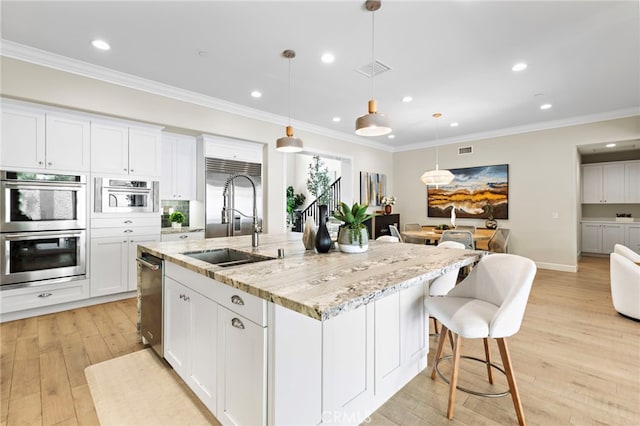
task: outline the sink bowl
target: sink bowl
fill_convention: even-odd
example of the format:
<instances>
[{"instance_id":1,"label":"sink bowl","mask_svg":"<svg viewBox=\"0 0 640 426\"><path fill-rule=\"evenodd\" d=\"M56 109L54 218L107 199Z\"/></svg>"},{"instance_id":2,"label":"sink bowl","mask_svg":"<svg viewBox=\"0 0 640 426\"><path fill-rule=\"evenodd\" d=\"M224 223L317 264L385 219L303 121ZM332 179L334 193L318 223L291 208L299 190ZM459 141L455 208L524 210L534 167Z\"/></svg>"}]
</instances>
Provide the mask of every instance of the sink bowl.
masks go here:
<instances>
[{"instance_id":1,"label":"sink bowl","mask_svg":"<svg viewBox=\"0 0 640 426\"><path fill-rule=\"evenodd\" d=\"M220 249L214 249L203 251L189 252L181 253L187 256L215 265L222 267L238 266L239 265L270 260L275 258L259 254L245 252L229 248L222 248Z\"/></svg>"}]
</instances>

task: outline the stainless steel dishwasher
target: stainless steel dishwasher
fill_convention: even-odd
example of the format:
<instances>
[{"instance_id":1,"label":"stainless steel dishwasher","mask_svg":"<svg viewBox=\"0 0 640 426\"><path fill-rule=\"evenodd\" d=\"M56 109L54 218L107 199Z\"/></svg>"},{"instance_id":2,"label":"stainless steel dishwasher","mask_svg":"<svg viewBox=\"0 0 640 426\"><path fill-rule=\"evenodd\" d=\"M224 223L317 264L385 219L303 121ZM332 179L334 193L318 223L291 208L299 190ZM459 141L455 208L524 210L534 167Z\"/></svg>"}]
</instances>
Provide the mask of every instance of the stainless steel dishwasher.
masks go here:
<instances>
[{"instance_id":1,"label":"stainless steel dishwasher","mask_svg":"<svg viewBox=\"0 0 640 426\"><path fill-rule=\"evenodd\" d=\"M141 258L137 258L138 272L140 292L140 316L141 334L143 338L161 358L164 356L163 349L163 260L147 253L143 253Z\"/></svg>"}]
</instances>

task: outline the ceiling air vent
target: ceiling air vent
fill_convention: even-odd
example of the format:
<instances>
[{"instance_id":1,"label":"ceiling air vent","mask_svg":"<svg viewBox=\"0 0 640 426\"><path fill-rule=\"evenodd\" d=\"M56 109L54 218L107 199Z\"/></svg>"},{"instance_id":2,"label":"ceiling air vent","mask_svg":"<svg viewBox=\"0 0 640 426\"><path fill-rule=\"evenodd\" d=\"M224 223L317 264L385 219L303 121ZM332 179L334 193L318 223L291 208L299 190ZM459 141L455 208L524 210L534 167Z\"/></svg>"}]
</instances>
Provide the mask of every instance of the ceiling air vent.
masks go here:
<instances>
[{"instance_id":1,"label":"ceiling air vent","mask_svg":"<svg viewBox=\"0 0 640 426\"><path fill-rule=\"evenodd\" d=\"M373 76L376 76L385 72L391 70L391 67L377 60L373 63ZM372 64L370 63L357 69L356 71L367 77L372 78Z\"/></svg>"},{"instance_id":2,"label":"ceiling air vent","mask_svg":"<svg viewBox=\"0 0 640 426\"><path fill-rule=\"evenodd\" d=\"M458 153L459 155L472 154L473 152L473 148L472 146L468 146L466 147L459 147L458 149Z\"/></svg>"}]
</instances>

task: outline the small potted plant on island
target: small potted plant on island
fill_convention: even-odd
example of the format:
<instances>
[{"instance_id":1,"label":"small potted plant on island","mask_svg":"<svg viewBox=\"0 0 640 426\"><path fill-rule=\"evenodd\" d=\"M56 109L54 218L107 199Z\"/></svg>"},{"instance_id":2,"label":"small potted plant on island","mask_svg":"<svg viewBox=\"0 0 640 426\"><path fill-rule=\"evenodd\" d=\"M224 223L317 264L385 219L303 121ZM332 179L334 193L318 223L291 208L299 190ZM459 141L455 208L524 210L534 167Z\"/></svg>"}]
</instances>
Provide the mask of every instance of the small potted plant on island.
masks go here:
<instances>
[{"instance_id":1,"label":"small potted plant on island","mask_svg":"<svg viewBox=\"0 0 640 426\"><path fill-rule=\"evenodd\" d=\"M341 251L347 253L361 253L368 250L368 243L369 237L367 228L363 223L373 216L366 213L367 206L355 202L351 208L345 202L340 202L337 210L333 215L333 217L345 223L340 228L338 235L338 244Z\"/></svg>"},{"instance_id":2,"label":"small potted plant on island","mask_svg":"<svg viewBox=\"0 0 640 426\"><path fill-rule=\"evenodd\" d=\"M170 214L169 219L173 228L181 228L182 224L185 220L186 218L184 214L181 212L177 211Z\"/></svg>"}]
</instances>

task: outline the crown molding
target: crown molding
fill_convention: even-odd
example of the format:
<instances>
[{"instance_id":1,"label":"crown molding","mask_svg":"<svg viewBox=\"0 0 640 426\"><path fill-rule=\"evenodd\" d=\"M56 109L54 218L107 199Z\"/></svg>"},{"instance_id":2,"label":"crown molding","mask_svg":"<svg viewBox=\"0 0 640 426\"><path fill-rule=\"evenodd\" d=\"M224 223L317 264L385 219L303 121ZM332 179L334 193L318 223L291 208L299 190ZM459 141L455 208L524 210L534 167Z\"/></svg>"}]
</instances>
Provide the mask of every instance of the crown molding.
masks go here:
<instances>
[{"instance_id":1,"label":"crown molding","mask_svg":"<svg viewBox=\"0 0 640 426\"><path fill-rule=\"evenodd\" d=\"M547 130L586 124L602 121L615 119L619 119L636 116L640 116L640 108L629 108L627 109L617 110L601 113L572 117L564 119L535 123L533 124L500 129L493 131L470 134L458 137L442 139L438 141L427 141L418 143L399 146L395 148L394 152L398 152L407 151L457 143L463 143L518 134Z\"/></svg>"},{"instance_id":2,"label":"crown molding","mask_svg":"<svg viewBox=\"0 0 640 426\"><path fill-rule=\"evenodd\" d=\"M177 100L237 115L248 118L283 126L288 125L289 118L208 96L110 69L31 47L7 40L0 39L0 55L10 58L82 76ZM298 130L315 134L393 153L394 148L365 138L347 134L304 122L292 120L292 125Z\"/></svg>"}]
</instances>

